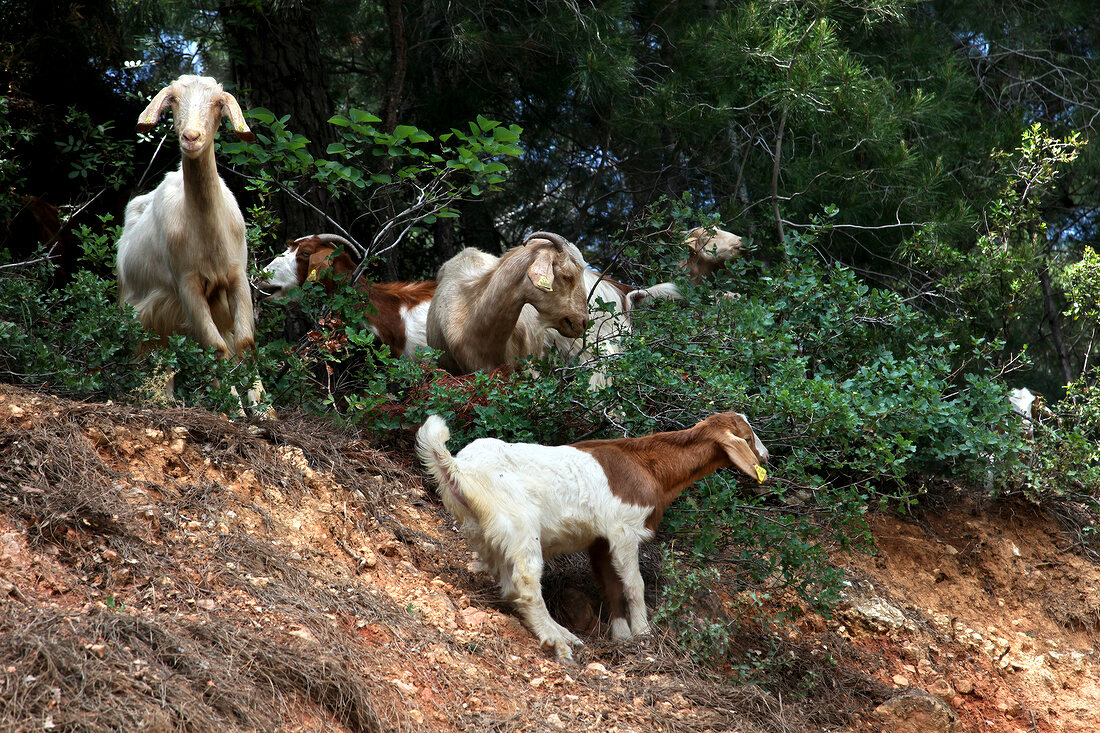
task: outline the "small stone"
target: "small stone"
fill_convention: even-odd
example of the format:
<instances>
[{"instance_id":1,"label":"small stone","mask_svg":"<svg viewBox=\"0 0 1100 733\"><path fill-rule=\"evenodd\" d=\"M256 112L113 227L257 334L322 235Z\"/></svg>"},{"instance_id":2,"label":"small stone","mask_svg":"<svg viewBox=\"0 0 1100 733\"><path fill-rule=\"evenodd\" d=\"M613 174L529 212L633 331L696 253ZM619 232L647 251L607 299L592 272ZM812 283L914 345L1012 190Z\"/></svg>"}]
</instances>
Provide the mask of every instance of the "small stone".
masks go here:
<instances>
[{"instance_id":1,"label":"small stone","mask_svg":"<svg viewBox=\"0 0 1100 733\"><path fill-rule=\"evenodd\" d=\"M932 682L927 691L946 702L955 698L955 691L949 683L941 678Z\"/></svg>"},{"instance_id":2,"label":"small stone","mask_svg":"<svg viewBox=\"0 0 1100 733\"><path fill-rule=\"evenodd\" d=\"M593 673L593 674L606 675L608 672L607 668L603 665L597 662L593 662L586 666L586 670Z\"/></svg>"},{"instance_id":3,"label":"small stone","mask_svg":"<svg viewBox=\"0 0 1100 733\"><path fill-rule=\"evenodd\" d=\"M315 636L308 628L302 627L295 627L289 631L289 634L296 637L313 643L317 643L317 640Z\"/></svg>"},{"instance_id":4,"label":"small stone","mask_svg":"<svg viewBox=\"0 0 1100 733\"><path fill-rule=\"evenodd\" d=\"M895 686L900 687L909 687L909 680L905 677L901 675L894 675L892 679Z\"/></svg>"},{"instance_id":5,"label":"small stone","mask_svg":"<svg viewBox=\"0 0 1100 733\"><path fill-rule=\"evenodd\" d=\"M403 692L411 695L416 693L418 689L417 687L398 679L395 679L391 681L393 685Z\"/></svg>"},{"instance_id":6,"label":"small stone","mask_svg":"<svg viewBox=\"0 0 1100 733\"><path fill-rule=\"evenodd\" d=\"M974 686L972 681L968 679L955 680L954 685L955 690L961 694L967 695L972 694L974 690Z\"/></svg>"},{"instance_id":7,"label":"small stone","mask_svg":"<svg viewBox=\"0 0 1100 733\"><path fill-rule=\"evenodd\" d=\"M919 692L904 694L886 701L872 712L873 716L885 724L885 729L895 733L952 733L956 728L958 717L950 707L940 699L928 694Z\"/></svg>"},{"instance_id":8,"label":"small stone","mask_svg":"<svg viewBox=\"0 0 1100 733\"><path fill-rule=\"evenodd\" d=\"M489 615L485 612L473 607L468 607L459 612L460 624L467 629L471 630L475 630L485 624L489 619Z\"/></svg>"}]
</instances>

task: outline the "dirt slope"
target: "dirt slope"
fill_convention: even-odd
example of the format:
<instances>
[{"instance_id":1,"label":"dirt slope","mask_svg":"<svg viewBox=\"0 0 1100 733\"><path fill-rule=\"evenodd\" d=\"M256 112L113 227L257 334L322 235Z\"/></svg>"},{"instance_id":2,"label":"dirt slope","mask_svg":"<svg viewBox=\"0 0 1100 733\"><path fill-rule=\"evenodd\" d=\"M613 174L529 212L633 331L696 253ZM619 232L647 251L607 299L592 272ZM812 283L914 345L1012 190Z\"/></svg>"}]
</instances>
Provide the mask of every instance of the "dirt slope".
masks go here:
<instances>
[{"instance_id":1,"label":"dirt slope","mask_svg":"<svg viewBox=\"0 0 1100 733\"><path fill-rule=\"evenodd\" d=\"M832 621L810 614L789 629L790 650L817 682L799 697L778 681L771 691L730 683L682 658L662 633L624 646L593 635L574 666L552 662L498 598L488 577L468 571L470 554L404 449L375 447L363 436L298 416L249 427L193 410L142 410L116 405L82 404L0 385L0 730L572 731L932 731L924 722L945 714L955 731L1100 731L1095 641L1100 580L1096 567L1066 546L1066 535L1033 511L955 505L915 522L876 518L877 556L841 557L855 580L843 611ZM592 591L579 564L559 563L550 574L552 611L598 632ZM946 701L928 712L909 708L919 689Z\"/></svg>"}]
</instances>

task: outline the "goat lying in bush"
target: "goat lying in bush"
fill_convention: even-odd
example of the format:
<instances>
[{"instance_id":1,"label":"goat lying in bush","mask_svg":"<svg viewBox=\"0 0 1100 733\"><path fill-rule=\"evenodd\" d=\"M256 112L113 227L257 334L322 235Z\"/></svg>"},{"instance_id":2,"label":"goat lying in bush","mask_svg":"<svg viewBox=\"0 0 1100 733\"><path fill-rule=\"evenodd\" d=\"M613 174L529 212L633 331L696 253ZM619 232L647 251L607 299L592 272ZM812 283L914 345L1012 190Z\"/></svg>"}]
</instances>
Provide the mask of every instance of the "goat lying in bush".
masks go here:
<instances>
[{"instance_id":1,"label":"goat lying in bush","mask_svg":"<svg viewBox=\"0 0 1100 733\"><path fill-rule=\"evenodd\" d=\"M426 330L427 312L437 284L433 281L374 283L361 279L354 284L365 292L374 311L366 314L375 337L388 346L394 354L412 358L418 350L427 347ZM338 247L351 247L347 239L331 234L315 234L289 241L285 252L271 261L263 270L258 287L270 299L281 299L308 281L319 281L330 296L336 287L334 277L351 275L356 265L346 251L337 252Z\"/></svg>"},{"instance_id":2,"label":"goat lying in bush","mask_svg":"<svg viewBox=\"0 0 1100 733\"><path fill-rule=\"evenodd\" d=\"M438 363L453 374L459 375L509 364L527 355L542 355L547 347L547 328L553 328L568 338L580 337L587 326L589 318L583 274L586 265L578 249L557 234L539 232L528 236L522 246L512 248L499 258L469 247L440 266L437 291L432 299L427 318L427 343L443 352Z\"/></svg>"},{"instance_id":3,"label":"goat lying in bush","mask_svg":"<svg viewBox=\"0 0 1100 733\"><path fill-rule=\"evenodd\" d=\"M581 641L549 616L539 586L545 558L587 549L597 582L601 584L609 607L613 637L622 640L649 630L638 558L639 543L653 537L667 507L687 486L719 469L732 466L758 481L764 481L768 452L741 413L728 412L715 414L688 429L635 438L585 441L556 447L479 438L453 456L445 446L450 433L442 417L431 415L417 433L417 454L437 483L443 503L461 524L461 531L499 583L503 596L514 604L540 643L553 648L559 658L571 658L571 646Z\"/></svg>"}]
</instances>

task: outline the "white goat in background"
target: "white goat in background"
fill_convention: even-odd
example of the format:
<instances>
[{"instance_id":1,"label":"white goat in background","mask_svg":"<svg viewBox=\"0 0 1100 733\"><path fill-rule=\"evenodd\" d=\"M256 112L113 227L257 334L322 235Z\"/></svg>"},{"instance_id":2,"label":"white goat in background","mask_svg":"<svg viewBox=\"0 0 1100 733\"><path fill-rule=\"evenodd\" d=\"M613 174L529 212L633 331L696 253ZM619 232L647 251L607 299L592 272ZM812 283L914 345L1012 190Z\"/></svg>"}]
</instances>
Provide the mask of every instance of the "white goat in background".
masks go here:
<instances>
[{"instance_id":1,"label":"white goat in background","mask_svg":"<svg viewBox=\"0 0 1100 733\"><path fill-rule=\"evenodd\" d=\"M223 116L228 116L238 137L246 142L254 139L236 99L211 78L183 75L161 90L140 116L137 130L152 130L166 109L171 107L182 154L181 169L169 173L153 191L133 199L126 208L123 232L118 244L117 266L120 302L133 305L143 326L163 339L176 333L187 335L205 346L213 347L221 358L236 357L254 346L253 311L248 278L244 218L234 196L217 172L213 143Z\"/></svg>"}]
</instances>

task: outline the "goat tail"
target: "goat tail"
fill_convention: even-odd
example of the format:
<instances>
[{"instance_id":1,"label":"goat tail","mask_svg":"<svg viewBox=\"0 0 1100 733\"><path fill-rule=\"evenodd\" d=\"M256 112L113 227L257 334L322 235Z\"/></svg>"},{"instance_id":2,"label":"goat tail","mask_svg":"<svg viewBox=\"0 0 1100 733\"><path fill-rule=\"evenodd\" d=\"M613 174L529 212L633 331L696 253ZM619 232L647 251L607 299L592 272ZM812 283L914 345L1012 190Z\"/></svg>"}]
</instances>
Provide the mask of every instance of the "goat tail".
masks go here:
<instances>
[{"instance_id":1,"label":"goat tail","mask_svg":"<svg viewBox=\"0 0 1100 733\"><path fill-rule=\"evenodd\" d=\"M665 298L675 300L683 299L683 295L676 284L671 282L663 282L651 286L645 289L649 297L656 298Z\"/></svg>"},{"instance_id":2,"label":"goat tail","mask_svg":"<svg viewBox=\"0 0 1100 733\"><path fill-rule=\"evenodd\" d=\"M416 451L421 461L438 485L438 491L445 504L451 510L453 498L465 504L457 479L457 469L454 458L448 449L446 444L450 437L450 431L444 419L438 415L430 415L417 432L416 441Z\"/></svg>"}]
</instances>

